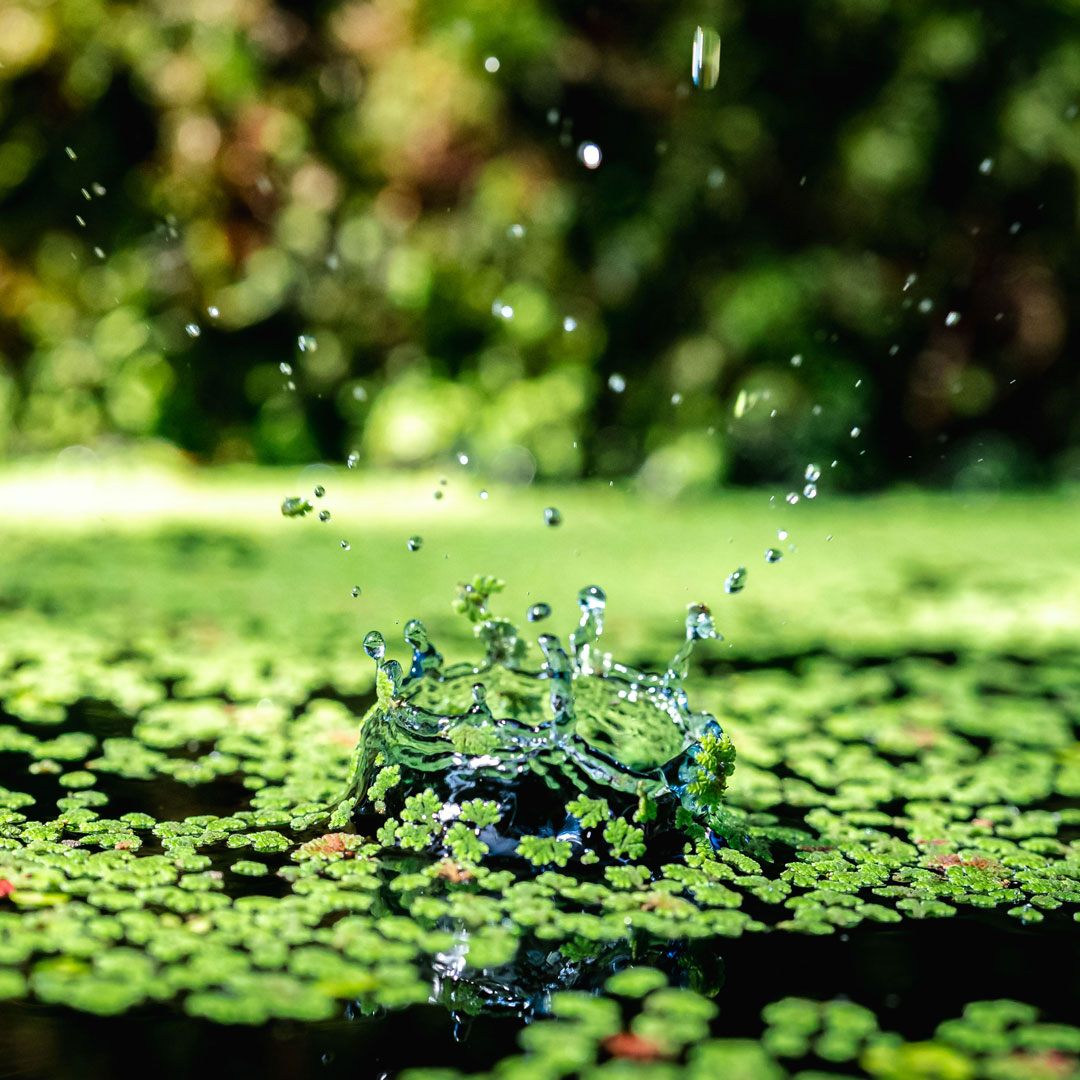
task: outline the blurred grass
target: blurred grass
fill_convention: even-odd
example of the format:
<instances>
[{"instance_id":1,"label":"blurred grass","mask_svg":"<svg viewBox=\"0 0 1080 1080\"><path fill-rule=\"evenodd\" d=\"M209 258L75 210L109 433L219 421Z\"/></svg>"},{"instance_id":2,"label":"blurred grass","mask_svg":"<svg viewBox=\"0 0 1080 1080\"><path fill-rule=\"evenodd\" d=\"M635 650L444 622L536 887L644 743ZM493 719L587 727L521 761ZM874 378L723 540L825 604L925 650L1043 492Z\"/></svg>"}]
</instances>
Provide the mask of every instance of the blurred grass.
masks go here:
<instances>
[{"instance_id":1,"label":"blurred grass","mask_svg":"<svg viewBox=\"0 0 1080 1080\"><path fill-rule=\"evenodd\" d=\"M420 616L453 659L467 655L469 627L449 610L456 583L482 571L508 581L495 610L523 622L527 604L546 600L555 612L543 629L566 634L576 619L576 589L595 582L608 590L610 647L626 659L661 661L678 646L686 603L703 600L711 605L727 641L707 650L719 659L766 658L824 649L855 655L895 654L915 650L1005 650L1027 657L1080 642L1080 532L1074 528L1078 495L1003 495L989 500L905 491L865 498L823 496L792 507L761 492L723 494L680 504L659 504L610 486L493 488L483 501L477 477L453 476L437 502L438 476L366 474L317 465L304 470L240 468L194 471L98 467L69 473L27 465L0 472L0 497L9 511L0 525L0 626L10 654L26 634L74 635L113 648L149 633L161 648L205 649L208 657L226 642L241 640L268 656L331 656L367 667L359 640L372 627L398 642L404 620ZM284 519L277 509L284 494L309 493L316 482L324 485L331 522ZM750 571L745 592L725 596L724 577L741 564ZM542 523L544 506L558 506L565 524L551 529ZM785 551L782 563L766 565L763 551L772 545ZM412 535L425 537L420 552L406 548Z\"/></svg>"}]
</instances>

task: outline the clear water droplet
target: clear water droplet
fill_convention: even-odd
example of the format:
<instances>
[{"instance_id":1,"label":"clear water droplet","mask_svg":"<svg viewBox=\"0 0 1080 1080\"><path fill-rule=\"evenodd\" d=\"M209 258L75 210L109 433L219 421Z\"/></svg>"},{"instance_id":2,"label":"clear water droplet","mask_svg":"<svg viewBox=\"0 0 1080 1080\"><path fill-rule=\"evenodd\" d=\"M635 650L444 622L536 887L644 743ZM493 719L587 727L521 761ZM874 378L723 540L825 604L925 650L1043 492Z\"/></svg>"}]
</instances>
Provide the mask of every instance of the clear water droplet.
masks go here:
<instances>
[{"instance_id":1,"label":"clear water droplet","mask_svg":"<svg viewBox=\"0 0 1080 1080\"><path fill-rule=\"evenodd\" d=\"M820 478L821 472L820 468L815 464L812 463L807 465L804 475L805 479L810 482L815 482Z\"/></svg>"},{"instance_id":2,"label":"clear water droplet","mask_svg":"<svg viewBox=\"0 0 1080 1080\"><path fill-rule=\"evenodd\" d=\"M622 374L616 373L612 373L608 379L608 386L614 393L621 394L626 389L626 379Z\"/></svg>"},{"instance_id":3,"label":"clear water droplet","mask_svg":"<svg viewBox=\"0 0 1080 1080\"><path fill-rule=\"evenodd\" d=\"M677 392L671 395L671 403L674 407L682 404L683 398L682 394Z\"/></svg>"},{"instance_id":4,"label":"clear water droplet","mask_svg":"<svg viewBox=\"0 0 1080 1080\"><path fill-rule=\"evenodd\" d=\"M324 509L319 512L318 517L319 520L324 523L330 521L331 517L330 511Z\"/></svg>"},{"instance_id":5,"label":"clear water droplet","mask_svg":"<svg viewBox=\"0 0 1080 1080\"><path fill-rule=\"evenodd\" d=\"M776 563L782 560L783 554L779 549L773 548L768 548L765 553L765 561L768 563Z\"/></svg>"},{"instance_id":6,"label":"clear water droplet","mask_svg":"<svg viewBox=\"0 0 1080 1080\"><path fill-rule=\"evenodd\" d=\"M409 551L415 552L421 549L424 542L421 536L416 535L409 538L407 542L407 546Z\"/></svg>"},{"instance_id":7,"label":"clear water droplet","mask_svg":"<svg viewBox=\"0 0 1080 1080\"><path fill-rule=\"evenodd\" d=\"M106 188L99 182L94 182L91 186L91 190L95 196L101 197L106 194Z\"/></svg>"},{"instance_id":8,"label":"clear water droplet","mask_svg":"<svg viewBox=\"0 0 1080 1080\"><path fill-rule=\"evenodd\" d=\"M70 160L77 160L77 155L73 148L69 146L65 146L65 152Z\"/></svg>"},{"instance_id":9,"label":"clear water droplet","mask_svg":"<svg viewBox=\"0 0 1080 1080\"><path fill-rule=\"evenodd\" d=\"M991 173L994 167L994 160L988 156L980 162L979 168L979 172L984 175L987 175Z\"/></svg>"},{"instance_id":10,"label":"clear water droplet","mask_svg":"<svg viewBox=\"0 0 1080 1080\"><path fill-rule=\"evenodd\" d=\"M185 325L185 330L188 336L192 338L198 338L201 334L201 327L197 324L192 322Z\"/></svg>"},{"instance_id":11,"label":"clear water droplet","mask_svg":"<svg viewBox=\"0 0 1080 1080\"><path fill-rule=\"evenodd\" d=\"M929 298L925 298L920 300L917 306L917 310L922 314L928 314L933 308L933 301Z\"/></svg>"},{"instance_id":12,"label":"clear water droplet","mask_svg":"<svg viewBox=\"0 0 1080 1080\"><path fill-rule=\"evenodd\" d=\"M279 370L283 375L290 376L293 372L292 366L288 362L282 361L279 365Z\"/></svg>"},{"instance_id":13,"label":"clear water droplet","mask_svg":"<svg viewBox=\"0 0 1080 1080\"><path fill-rule=\"evenodd\" d=\"M489 496L488 490L479 490L478 497L482 500L487 500Z\"/></svg>"},{"instance_id":14,"label":"clear water droplet","mask_svg":"<svg viewBox=\"0 0 1080 1080\"><path fill-rule=\"evenodd\" d=\"M783 541L787 539L788 535L788 531L785 529L778 529L777 534L778 540Z\"/></svg>"},{"instance_id":15,"label":"clear water droplet","mask_svg":"<svg viewBox=\"0 0 1080 1080\"><path fill-rule=\"evenodd\" d=\"M796 368L802 366L803 358L802 354L794 354L790 360L791 366L796 367Z\"/></svg>"},{"instance_id":16,"label":"clear water droplet","mask_svg":"<svg viewBox=\"0 0 1080 1080\"><path fill-rule=\"evenodd\" d=\"M520 239L524 237L526 231L523 225L516 223L510 226L508 230L508 234L511 238Z\"/></svg>"},{"instance_id":17,"label":"clear water droplet","mask_svg":"<svg viewBox=\"0 0 1080 1080\"><path fill-rule=\"evenodd\" d=\"M818 491L816 484L812 483L808 483L803 490L803 495L808 499L813 499L817 497Z\"/></svg>"},{"instance_id":18,"label":"clear water droplet","mask_svg":"<svg viewBox=\"0 0 1080 1080\"><path fill-rule=\"evenodd\" d=\"M219 308L212 305L207 308L207 313L210 318L215 319L219 317L220 313Z\"/></svg>"},{"instance_id":19,"label":"clear water droplet","mask_svg":"<svg viewBox=\"0 0 1080 1080\"><path fill-rule=\"evenodd\" d=\"M789 492L785 497L785 501L789 504L794 505L798 503L799 499L799 495L795 492Z\"/></svg>"},{"instance_id":20,"label":"clear water droplet","mask_svg":"<svg viewBox=\"0 0 1080 1080\"><path fill-rule=\"evenodd\" d=\"M917 282L918 278L916 273L912 272L907 275L902 291L906 292Z\"/></svg>"},{"instance_id":21,"label":"clear water droplet","mask_svg":"<svg viewBox=\"0 0 1080 1080\"><path fill-rule=\"evenodd\" d=\"M713 89L718 81L721 50L721 37L713 28L697 26L693 39L691 73L693 84L703 89Z\"/></svg>"},{"instance_id":22,"label":"clear water droplet","mask_svg":"<svg viewBox=\"0 0 1080 1080\"><path fill-rule=\"evenodd\" d=\"M385 655L385 641L382 634L377 631L370 631L364 636L363 643L363 647L366 654L371 658L377 661L381 661Z\"/></svg>"},{"instance_id":23,"label":"clear water droplet","mask_svg":"<svg viewBox=\"0 0 1080 1080\"><path fill-rule=\"evenodd\" d=\"M440 500L444 498L444 492L440 489L436 489L433 493L433 498L436 500Z\"/></svg>"},{"instance_id":24,"label":"clear water droplet","mask_svg":"<svg viewBox=\"0 0 1080 1080\"><path fill-rule=\"evenodd\" d=\"M351 545L347 540L343 539L340 542L340 547L346 551L351 550Z\"/></svg>"},{"instance_id":25,"label":"clear water droplet","mask_svg":"<svg viewBox=\"0 0 1080 1080\"><path fill-rule=\"evenodd\" d=\"M313 491L314 496L317 498L321 498L325 496L325 488L321 485L316 485Z\"/></svg>"},{"instance_id":26,"label":"clear water droplet","mask_svg":"<svg viewBox=\"0 0 1080 1080\"><path fill-rule=\"evenodd\" d=\"M563 321L563 328L565 332L573 332L577 327L577 322L572 316L566 316Z\"/></svg>"},{"instance_id":27,"label":"clear water droplet","mask_svg":"<svg viewBox=\"0 0 1080 1080\"><path fill-rule=\"evenodd\" d=\"M961 316L959 312L954 310L948 312L945 321L945 325L949 327L955 326L959 323Z\"/></svg>"},{"instance_id":28,"label":"clear water droplet","mask_svg":"<svg viewBox=\"0 0 1080 1080\"><path fill-rule=\"evenodd\" d=\"M361 587L358 585L354 585L351 590L350 594L352 598L356 598L360 597L361 593Z\"/></svg>"},{"instance_id":29,"label":"clear water droplet","mask_svg":"<svg viewBox=\"0 0 1080 1080\"><path fill-rule=\"evenodd\" d=\"M729 594L736 594L742 591L746 583L747 572L745 566L741 566L727 575L724 585L725 592Z\"/></svg>"},{"instance_id":30,"label":"clear water droplet","mask_svg":"<svg viewBox=\"0 0 1080 1080\"><path fill-rule=\"evenodd\" d=\"M590 170L598 168L602 160L602 153L599 147L595 143L589 142L584 142L579 145L577 153L580 161Z\"/></svg>"},{"instance_id":31,"label":"clear water droplet","mask_svg":"<svg viewBox=\"0 0 1080 1080\"><path fill-rule=\"evenodd\" d=\"M95 246L92 250L94 255L100 260L104 260L106 257L104 250L99 246Z\"/></svg>"},{"instance_id":32,"label":"clear water droplet","mask_svg":"<svg viewBox=\"0 0 1080 1080\"><path fill-rule=\"evenodd\" d=\"M856 426L851 429L850 433L850 437L854 439L859 437L861 433L861 427Z\"/></svg>"},{"instance_id":33,"label":"clear water droplet","mask_svg":"<svg viewBox=\"0 0 1080 1080\"><path fill-rule=\"evenodd\" d=\"M355 469L359 463L360 457L358 452L353 451L347 457L346 462L348 469Z\"/></svg>"},{"instance_id":34,"label":"clear water droplet","mask_svg":"<svg viewBox=\"0 0 1080 1080\"><path fill-rule=\"evenodd\" d=\"M469 458L467 454L463 453L458 453L457 458L458 462L463 466L467 465L469 462Z\"/></svg>"},{"instance_id":35,"label":"clear water droplet","mask_svg":"<svg viewBox=\"0 0 1080 1080\"><path fill-rule=\"evenodd\" d=\"M549 507L544 509L544 520L545 524L552 527L561 525L562 521L562 514L556 507Z\"/></svg>"},{"instance_id":36,"label":"clear water droplet","mask_svg":"<svg viewBox=\"0 0 1080 1080\"><path fill-rule=\"evenodd\" d=\"M536 622L541 621L549 617L552 611L551 606L542 602L531 605L527 611L527 620L530 622Z\"/></svg>"},{"instance_id":37,"label":"clear water droplet","mask_svg":"<svg viewBox=\"0 0 1080 1080\"><path fill-rule=\"evenodd\" d=\"M298 347L301 352L310 353L317 351L317 342L314 336L306 334L300 334L297 340Z\"/></svg>"},{"instance_id":38,"label":"clear water droplet","mask_svg":"<svg viewBox=\"0 0 1080 1080\"><path fill-rule=\"evenodd\" d=\"M488 56L484 62L484 67L487 72L492 74L498 72L500 66L500 62L496 56Z\"/></svg>"}]
</instances>

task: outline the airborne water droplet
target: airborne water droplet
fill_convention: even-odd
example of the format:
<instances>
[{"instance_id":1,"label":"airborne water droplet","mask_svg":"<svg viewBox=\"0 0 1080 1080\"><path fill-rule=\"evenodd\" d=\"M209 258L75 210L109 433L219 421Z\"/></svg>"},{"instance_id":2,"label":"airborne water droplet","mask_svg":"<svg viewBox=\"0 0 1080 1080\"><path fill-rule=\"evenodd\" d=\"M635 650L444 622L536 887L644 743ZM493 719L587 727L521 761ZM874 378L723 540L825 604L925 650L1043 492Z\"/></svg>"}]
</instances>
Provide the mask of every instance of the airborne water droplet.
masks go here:
<instances>
[{"instance_id":1,"label":"airborne water droplet","mask_svg":"<svg viewBox=\"0 0 1080 1080\"><path fill-rule=\"evenodd\" d=\"M959 323L961 317L959 312L955 311L949 311L944 322L946 326L951 327Z\"/></svg>"},{"instance_id":2,"label":"airborne water droplet","mask_svg":"<svg viewBox=\"0 0 1080 1080\"><path fill-rule=\"evenodd\" d=\"M577 327L577 322L572 316L566 316L563 321L563 328L565 332L573 332Z\"/></svg>"},{"instance_id":3,"label":"airborne water droplet","mask_svg":"<svg viewBox=\"0 0 1080 1080\"><path fill-rule=\"evenodd\" d=\"M408 549L413 552L420 550L422 547L424 542L422 537L417 535L418 536L413 536L408 539L407 544Z\"/></svg>"},{"instance_id":4,"label":"airborne water droplet","mask_svg":"<svg viewBox=\"0 0 1080 1080\"><path fill-rule=\"evenodd\" d=\"M861 427L856 426L851 429L850 434L851 438L858 438L861 433Z\"/></svg>"},{"instance_id":5,"label":"airborne water droplet","mask_svg":"<svg viewBox=\"0 0 1080 1080\"><path fill-rule=\"evenodd\" d=\"M803 495L808 499L816 498L818 491L816 484L812 483L808 483L803 490Z\"/></svg>"},{"instance_id":6,"label":"airborne water droplet","mask_svg":"<svg viewBox=\"0 0 1080 1080\"><path fill-rule=\"evenodd\" d=\"M348 469L355 469L359 462L359 456L358 452L352 452L347 457L346 462Z\"/></svg>"},{"instance_id":7,"label":"airborne water droplet","mask_svg":"<svg viewBox=\"0 0 1080 1080\"><path fill-rule=\"evenodd\" d=\"M319 512L318 517L321 522L328 522L331 518L331 514L329 510L323 510Z\"/></svg>"},{"instance_id":8,"label":"airborne water droplet","mask_svg":"<svg viewBox=\"0 0 1080 1080\"><path fill-rule=\"evenodd\" d=\"M185 330L189 337L194 338L198 338L201 334L201 327L195 323L189 323L185 326Z\"/></svg>"},{"instance_id":9,"label":"airborne water droplet","mask_svg":"<svg viewBox=\"0 0 1080 1080\"><path fill-rule=\"evenodd\" d=\"M377 661L381 660L385 654L385 641L381 633L377 631L370 631L365 636L363 640L363 646L364 650L369 657Z\"/></svg>"},{"instance_id":10,"label":"airborne water droplet","mask_svg":"<svg viewBox=\"0 0 1080 1080\"><path fill-rule=\"evenodd\" d=\"M288 376L292 374L293 370L291 364L283 361L279 365L279 369L282 374Z\"/></svg>"},{"instance_id":11,"label":"airborne water droplet","mask_svg":"<svg viewBox=\"0 0 1080 1080\"><path fill-rule=\"evenodd\" d=\"M785 497L786 502L792 505L797 504L799 500L799 495L794 492L789 492Z\"/></svg>"},{"instance_id":12,"label":"airborne water droplet","mask_svg":"<svg viewBox=\"0 0 1080 1080\"><path fill-rule=\"evenodd\" d=\"M626 381L624 376L618 373L612 373L608 379L608 387L615 393L620 394L626 389Z\"/></svg>"},{"instance_id":13,"label":"airborne water droplet","mask_svg":"<svg viewBox=\"0 0 1080 1080\"><path fill-rule=\"evenodd\" d=\"M354 598L358 598L361 594L361 587L357 585L352 587L350 595Z\"/></svg>"},{"instance_id":14,"label":"airborne water droplet","mask_svg":"<svg viewBox=\"0 0 1080 1080\"><path fill-rule=\"evenodd\" d=\"M783 556L782 552L775 548L768 548L765 553L765 560L769 563L775 563L780 562Z\"/></svg>"},{"instance_id":15,"label":"airborne water droplet","mask_svg":"<svg viewBox=\"0 0 1080 1080\"><path fill-rule=\"evenodd\" d=\"M298 335L297 343L301 352L315 352L317 349L317 341L313 336L305 334Z\"/></svg>"},{"instance_id":16,"label":"airborne water droplet","mask_svg":"<svg viewBox=\"0 0 1080 1080\"><path fill-rule=\"evenodd\" d=\"M313 493L317 498L321 498L325 496L325 489L322 485L318 485L314 488Z\"/></svg>"},{"instance_id":17,"label":"airborne water droplet","mask_svg":"<svg viewBox=\"0 0 1080 1080\"><path fill-rule=\"evenodd\" d=\"M549 507L544 510L544 518L545 524L552 527L561 525L562 521L562 514L556 507Z\"/></svg>"},{"instance_id":18,"label":"airborne water droplet","mask_svg":"<svg viewBox=\"0 0 1080 1080\"><path fill-rule=\"evenodd\" d=\"M747 573L745 566L741 566L729 574L725 580L724 588L726 593L731 594L735 594L741 592L745 586Z\"/></svg>"},{"instance_id":19,"label":"airborne water droplet","mask_svg":"<svg viewBox=\"0 0 1080 1080\"><path fill-rule=\"evenodd\" d=\"M530 622L536 622L548 618L551 614L551 607L546 603L541 602L530 606L527 612L527 620Z\"/></svg>"},{"instance_id":20,"label":"airborne water droplet","mask_svg":"<svg viewBox=\"0 0 1080 1080\"><path fill-rule=\"evenodd\" d=\"M599 147L595 143L589 142L583 142L578 149L578 157L589 170L597 169L602 159L602 153Z\"/></svg>"},{"instance_id":21,"label":"airborne water droplet","mask_svg":"<svg viewBox=\"0 0 1080 1080\"><path fill-rule=\"evenodd\" d=\"M807 465L804 475L806 480L810 482L815 482L819 479L821 474L820 469L816 464L811 463Z\"/></svg>"},{"instance_id":22,"label":"airborne water droplet","mask_svg":"<svg viewBox=\"0 0 1080 1080\"><path fill-rule=\"evenodd\" d=\"M691 74L694 85L706 89L714 89L718 80L721 49L721 38L714 29L698 26L693 37Z\"/></svg>"},{"instance_id":23,"label":"airborne water droplet","mask_svg":"<svg viewBox=\"0 0 1080 1080\"><path fill-rule=\"evenodd\" d=\"M340 542L340 547L345 551L351 550L351 545L347 540L343 539Z\"/></svg>"}]
</instances>

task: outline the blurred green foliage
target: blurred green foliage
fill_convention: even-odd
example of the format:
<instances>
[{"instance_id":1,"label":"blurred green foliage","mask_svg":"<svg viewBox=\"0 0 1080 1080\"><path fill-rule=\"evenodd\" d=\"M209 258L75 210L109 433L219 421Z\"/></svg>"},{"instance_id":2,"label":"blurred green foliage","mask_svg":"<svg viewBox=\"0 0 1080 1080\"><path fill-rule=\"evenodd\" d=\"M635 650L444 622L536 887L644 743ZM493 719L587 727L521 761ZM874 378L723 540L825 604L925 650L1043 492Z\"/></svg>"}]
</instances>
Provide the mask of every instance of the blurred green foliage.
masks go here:
<instances>
[{"instance_id":1,"label":"blurred green foliage","mask_svg":"<svg viewBox=\"0 0 1080 1080\"><path fill-rule=\"evenodd\" d=\"M464 453L504 480L636 474L646 489L668 493L716 483L797 478L808 460L846 458L845 483L858 487L906 475L982 488L1080 471L1080 386L1072 364L1080 267L1075 257L1080 156L1080 10L1069 0L1006 2L836 0L575 5L546 0L333 0L308 6L259 0L8 0L0 14L0 443L12 454L118 439L166 438L205 461L291 462L356 453L372 465L415 466ZM690 47L698 23L717 27L725 41L715 90L692 87ZM585 142L603 152L598 168L586 167Z\"/></svg>"}]
</instances>

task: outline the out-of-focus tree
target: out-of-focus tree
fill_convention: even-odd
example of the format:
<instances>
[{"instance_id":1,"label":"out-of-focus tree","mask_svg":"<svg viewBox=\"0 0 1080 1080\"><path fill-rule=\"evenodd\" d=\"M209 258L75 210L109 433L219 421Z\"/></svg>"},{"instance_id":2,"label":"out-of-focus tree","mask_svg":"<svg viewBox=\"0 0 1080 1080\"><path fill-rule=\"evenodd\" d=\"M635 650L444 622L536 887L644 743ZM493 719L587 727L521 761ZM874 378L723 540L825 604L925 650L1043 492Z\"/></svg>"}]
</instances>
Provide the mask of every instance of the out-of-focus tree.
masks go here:
<instances>
[{"instance_id":1,"label":"out-of-focus tree","mask_svg":"<svg viewBox=\"0 0 1080 1080\"><path fill-rule=\"evenodd\" d=\"M1060 0L888 4L881 0L764 0L708 11L687 3L572 6L544 0L335 0L311 6L256 0L8 0L0 14L0 440L11 454L117 438L165 437L204 460L301 461L356 452L375 465L424 465L461 450L506 479L636 474L645 488L666 494L717 482L799 477L807 462L843 457L854 486L912 475L983 486L1080 470L1076 315L1080 282L1076 226L1080 184L1080 10ZM697 22L713 22L725 40L717 87L693 88L688 65Z\"/></svg>"}]
</instances>

